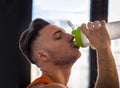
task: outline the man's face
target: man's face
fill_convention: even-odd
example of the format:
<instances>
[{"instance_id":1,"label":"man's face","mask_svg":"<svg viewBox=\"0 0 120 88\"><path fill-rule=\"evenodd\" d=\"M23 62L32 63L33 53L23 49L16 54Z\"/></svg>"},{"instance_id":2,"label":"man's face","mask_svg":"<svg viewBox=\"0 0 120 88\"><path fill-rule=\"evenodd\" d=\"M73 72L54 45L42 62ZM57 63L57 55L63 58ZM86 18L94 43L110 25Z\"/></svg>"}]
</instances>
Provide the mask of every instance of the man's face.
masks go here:
<instances>
[{"instance_id":1,"label":"man's face","mask_svg":"<svg viewBox=\"0 0 120 88\"><path fill-rule=\"evenodd\" d=\"M61 64L74 63L80 56L79 47L75 47L73 44L73 39L75 38L71 35L67 33L61 28L54 25L49 25L47 26L40 31L39 30L40 36L40 40L42 44L43 49L48 53L50 57L54 64Z\"/></svg>"}]
</instances>

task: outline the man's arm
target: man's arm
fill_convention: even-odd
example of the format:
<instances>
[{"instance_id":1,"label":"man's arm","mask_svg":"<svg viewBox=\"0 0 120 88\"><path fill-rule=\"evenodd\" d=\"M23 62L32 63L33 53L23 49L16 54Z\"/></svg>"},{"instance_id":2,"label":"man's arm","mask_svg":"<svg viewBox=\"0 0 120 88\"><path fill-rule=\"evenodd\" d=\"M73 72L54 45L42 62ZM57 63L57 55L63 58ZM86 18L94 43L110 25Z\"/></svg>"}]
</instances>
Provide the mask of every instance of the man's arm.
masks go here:
<instances>
[{"instance_id":1,"label":"man's arm","mask_svg":"<svg viewBox=\"0 0 120 88\"><path fill-rule=\"evenodd\" d=\"M110 47L108 47L103 49L99 49L95 52L97 52L97 61L98 65L97 63L98 67L98 75L97 80L95 86L95 88L119 88L119 83L118 76L115 63L114 60L114 58L111 51Z\"/></svg>"},{"instance_id":2,"label":"man's arm","mask_svg":"<svg viewBox=\"0 0 120 88\"><path fill-rule=\"evenodd\" d=\"M96 49L97 57L98 73L97 80L95 86L95 88L119 88L119 84L118 75L116 68L115 61L114 63L114 58L111 51L110 47L111 45L111 41L105 26L105 22L103 20L100 24L98 21L96 21L92 23L90 21L88 24L88 29L84 23L82 26L82 30L85 35L86 35L90 42L91 46L95 49Z\"/></svg>"}]
</instances>

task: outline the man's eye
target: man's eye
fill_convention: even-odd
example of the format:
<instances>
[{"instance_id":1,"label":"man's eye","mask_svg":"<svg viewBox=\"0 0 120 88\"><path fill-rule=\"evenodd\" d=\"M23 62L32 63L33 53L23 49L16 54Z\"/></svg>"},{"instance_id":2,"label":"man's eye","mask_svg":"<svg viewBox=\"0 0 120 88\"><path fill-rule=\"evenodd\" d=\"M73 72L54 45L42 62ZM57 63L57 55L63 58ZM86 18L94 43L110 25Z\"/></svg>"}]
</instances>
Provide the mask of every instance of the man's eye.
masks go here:
<instances>
[{"instance_id":1,"label":"man's eye","mask_svg":"<svg viewBox=\"0 0 120 88\"><path fill-rule=\"evenodd\" d=\"M56 34L55 39L56 40L62 39L61 38L61 34Z\"/></svg>"}]
</instances>

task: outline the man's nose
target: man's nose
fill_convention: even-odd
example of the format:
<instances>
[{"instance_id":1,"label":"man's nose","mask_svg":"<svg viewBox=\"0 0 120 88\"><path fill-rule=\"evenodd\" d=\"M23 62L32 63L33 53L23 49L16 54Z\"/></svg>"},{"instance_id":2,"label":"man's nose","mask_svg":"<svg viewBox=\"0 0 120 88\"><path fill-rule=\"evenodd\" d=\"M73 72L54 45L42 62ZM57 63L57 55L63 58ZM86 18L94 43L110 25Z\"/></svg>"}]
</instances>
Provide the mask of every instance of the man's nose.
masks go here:
<instances>
[{"instance_id":1,"label":"man's nose","mask_svg":"<svg viewBox=\"0 0 120 88\"><path fill-rule=\"evenodd\" d=\"M67 34L67 40L68 42L72 42L74 38L74 36L70 34Z\"/></svg>"}]
</instances>

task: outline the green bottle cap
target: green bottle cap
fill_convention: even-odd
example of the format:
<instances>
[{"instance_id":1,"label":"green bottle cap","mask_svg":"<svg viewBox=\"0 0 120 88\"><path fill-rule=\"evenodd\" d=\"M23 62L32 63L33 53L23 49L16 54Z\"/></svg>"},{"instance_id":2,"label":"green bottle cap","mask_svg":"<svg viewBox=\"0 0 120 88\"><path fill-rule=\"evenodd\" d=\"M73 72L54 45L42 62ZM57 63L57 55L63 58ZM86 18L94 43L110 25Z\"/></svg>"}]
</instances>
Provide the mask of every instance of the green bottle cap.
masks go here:
<instances>
[{"instance_id":1,"label":"green bottle cap","mask_svg":"<svg viewBox=\"0 0 120 88\"><path fill-rule=\"evenodd\" d=\"M83 40L82 36L83 38L81 28L80 27L76 28L78 29L72 30L72 35L74 35L75 41L74 39L74 44L75 46L86 47L84 44Z\"/></svg>"}]
</instances>

